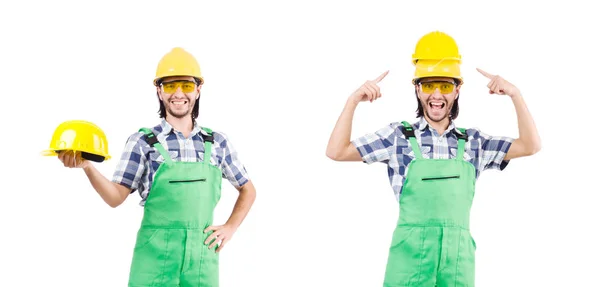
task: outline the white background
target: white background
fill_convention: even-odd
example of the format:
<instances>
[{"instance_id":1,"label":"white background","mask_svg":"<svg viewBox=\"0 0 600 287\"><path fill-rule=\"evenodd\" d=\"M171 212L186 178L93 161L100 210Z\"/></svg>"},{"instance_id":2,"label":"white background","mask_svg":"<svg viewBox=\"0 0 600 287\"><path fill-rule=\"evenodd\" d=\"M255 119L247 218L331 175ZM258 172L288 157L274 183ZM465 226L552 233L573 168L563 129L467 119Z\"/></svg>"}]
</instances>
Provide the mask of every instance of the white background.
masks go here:
<instances>
[{"instance_id":1,"label":"white background","mask_svg":"<svg viewBox=\"0 0 600 287\"><path fill-rule=\"evenodd\" d=\"M509 97L487 94L487 79L476 72L475 67L503 76L520 88L539 129L544 149L533 157L513 160L505 172L487 171L479 179L472 214L472 232L477 244L476 286L599 286L597 274L600 253L597 137L599 44L597 13L584 1L541 2L536 5L526 1L447 2L399 1L328 2L324 1L167 1L98 1L9 1L0 11L0 61L3 170L0 203L0 286L126 286L135 236L142 214L138 194L131 195L124 204L113 210L100 199L81 170L64 168L56 158L42 157L38 153L47 147L55 127L65 120L80 119L94 122L107 133L110 154L118 158L128 136L143 126L153 126L159 122L154 88L151 83L160 57L177 45L195 54L207 81L203 87L199 123L227 134L247 167L259 195L249 215L221 255L221 286L381 286L391 237L398 211L384 165L333 162L324 155L329 135L348 96L366 80L391 70L381 85L383 97L374 103L361 103L355 115L352 139L394 121L413 120L416 103L410 81L413 71L410 59L419 36L438 29L455 37L464 60L462 67L465 83L461 92L459 126L479 128L492 135L518 136L516 115ZM217 224L226 221L236 199L236 190L225 181L224 195L216 213ZM117 160L95 165L108 177L112 176Z\"/></svg>"}]
</instances>

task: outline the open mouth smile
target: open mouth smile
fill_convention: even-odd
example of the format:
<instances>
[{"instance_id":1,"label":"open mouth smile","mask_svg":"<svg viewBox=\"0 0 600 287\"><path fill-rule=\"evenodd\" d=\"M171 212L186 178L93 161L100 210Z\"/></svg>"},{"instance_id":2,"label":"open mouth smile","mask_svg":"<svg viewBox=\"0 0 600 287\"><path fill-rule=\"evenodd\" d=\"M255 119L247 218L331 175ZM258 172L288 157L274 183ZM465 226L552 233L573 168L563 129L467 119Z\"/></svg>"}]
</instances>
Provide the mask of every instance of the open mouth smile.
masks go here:
<instances>
[{"instance_id":1,"label":"open mouth smile","mask_svg":"<svg viewBox=\"0 0 600 287\"><path fill-rule=\"evenodd\" d=\"M446 104L443 102L429 102L429 107L434 110L440 110L444 108L445 108Z\"/></svg>"}]
</instances>

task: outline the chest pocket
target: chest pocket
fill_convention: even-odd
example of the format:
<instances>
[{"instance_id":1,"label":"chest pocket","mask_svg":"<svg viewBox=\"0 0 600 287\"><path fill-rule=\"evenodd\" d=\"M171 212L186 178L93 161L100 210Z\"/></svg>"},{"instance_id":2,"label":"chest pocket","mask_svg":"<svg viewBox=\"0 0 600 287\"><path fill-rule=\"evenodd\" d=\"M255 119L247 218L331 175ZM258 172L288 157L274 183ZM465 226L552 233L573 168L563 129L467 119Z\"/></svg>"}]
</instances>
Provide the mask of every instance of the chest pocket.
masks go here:
<instances>
[{"instance_id":1,"label":"chest pocket","mask_svg":"<svg viewBox=\"0 0 600 287\"><path fill-rule=\"evenodd\" d=\"M155 172L158 169L159 165L165 162L164 158L158 151L154 150L155 151L150 152L149 157L151 162L152 168ZM172 160L173 160L174 162L178 155L178 151L168 151L169 155L170 155Z\"/></svg>"},{"instance_id":2,"label":"chest pocket","mask_svg":"<svg viewBox=\"0 0 600 287\"><path fill-rule=\"evenodd\" d=\"M475 163L474 161L476 157L476 155L474 151L468 148L466 148L464 153L463 154L463 160L470 162L474 164ZM452 158L455 158L457 153L457 148L451 148L450 150Z\"/></svg>"},{"instance_id":3,"label":"chest pocket","mask_svg":"<svg viewBox=\"0 0 600 287\"><path fill-rule=\"evenodd\" d=\"M210 163L211 165L219 167L216 161L214 156L211 156ZM203 161L204 159L204 152L198 152L198 155L199 161ZM215 150L213 149L211 153L213 155L215 155Z\"/></svg>"},{"instance_id":4,"label":"chest pocket","mask_svg":"<svg viewBox=\"0 0 600 287\"><path fill-rule=\"evenodd\" d=\"M425 146L421 145L420 147L420 151L423 158L426 159L430 159L431 147L429 146ZM413 159L415 158L415 154L411 146L410 145L406 147L403 147L402 150L402 154L406 155L407 156L411 159ZM409 163L404 163L407 164Z\"/></svg>"}]
</instances>

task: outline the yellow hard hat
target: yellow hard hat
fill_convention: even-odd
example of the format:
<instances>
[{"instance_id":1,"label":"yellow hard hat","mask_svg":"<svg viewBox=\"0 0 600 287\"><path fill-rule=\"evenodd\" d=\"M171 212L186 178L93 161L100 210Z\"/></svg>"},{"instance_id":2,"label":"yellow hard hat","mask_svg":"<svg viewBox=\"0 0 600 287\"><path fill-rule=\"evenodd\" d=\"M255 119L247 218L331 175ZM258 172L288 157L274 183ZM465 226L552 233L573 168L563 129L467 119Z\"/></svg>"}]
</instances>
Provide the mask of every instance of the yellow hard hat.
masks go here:
<instances>
[{"instance_id":1,"label":"yellow hard hat","mask_svg":"<svg viewBox=\"0 0 600 287\"><path fill-rule=\"evenodd\" d=\"M154 85L156 86L159 79L170 76L191 76L197 78L201 85L204 81L201 72L200 66L194 56L180 47L176 47L162 57L158 64L154 81Z\"/></svg>"},{"instance_id":2,"label":"yellow hard hat","mask_svg":"<svg viewBox=\"0 0 600 287\"><path fill-rule=\"evenodd\" d=\"M416 44L415 51L412 57L412 62L415 67L415 74L413 80L413 85L417 79L425 77L451 77L463 82L460 72L460 66L462 59L457 45L454 39L446 33L438 31L434 31L422 36Z\"/></svg>"},{"instance_id":3,"label":"yellow hard hat","mask_svg":"<svg viewBox=\"0 0 600 287\"><path fill-rule=\"evenodd\" d=\"M82 158L97 162L101 162L105 160L109 160L111 157L108 152L108 143L104 132L96 125L90 122L81 120L72 120L61 123L55 130L48 149L41 152L43 156L56 156L58 151L69 150L82 152Z\"/></svg>"}]
</instances>

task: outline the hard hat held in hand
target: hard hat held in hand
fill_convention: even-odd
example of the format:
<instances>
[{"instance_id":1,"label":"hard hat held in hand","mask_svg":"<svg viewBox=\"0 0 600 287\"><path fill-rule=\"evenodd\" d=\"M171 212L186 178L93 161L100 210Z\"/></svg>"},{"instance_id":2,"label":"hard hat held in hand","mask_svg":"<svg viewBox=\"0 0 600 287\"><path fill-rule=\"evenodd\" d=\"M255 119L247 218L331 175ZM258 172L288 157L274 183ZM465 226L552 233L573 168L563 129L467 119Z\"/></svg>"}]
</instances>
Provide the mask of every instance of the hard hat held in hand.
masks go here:
<instances>
[{"instance_id":1,"label":"hard hat held in hand","mask_svg":"<svg viewBox=\"0 0 600 287\"><path fill-rule=\"evenodd\" d=\"M158 64L154 81L154 85L156 86L161 78L172 76L191 76L197 78L201 84L204 82L199 64L193 55L181 48L176 47L162 57Z\"/></svg>"},{"instance_id":2,"label":"hard hat held in hand","mask_svg":"<svg viewBox=\"0 0 600 287\"><path fill-rule=\"evenodd\" d=\"M56 156L58 152L65 150L79 151L84 159L96 162L102 162L111 158L108 151L108 142L104 132L96 125L90 122L81 120L72 120L61 123L55 130L50 143L49 149L43 151L42 156Z\"/></svg>"},{"instance_id":3,"label":"hard hat held in hand","mask_svg":"<svg viewBox=\"0 0 600 287\"><path fill-rule=\"evenodd\" d=\"M456 79L461 83L464 82L460 73L460 66L462 59L455 41L452 37L445 33L439 31L435 31L427 34L420 38L416 45L414 54L412 56L412 62L415 66L415 71L413 79L413 85L419 78L430 77L448 77Z\"/></svg>"}]
</instances>

